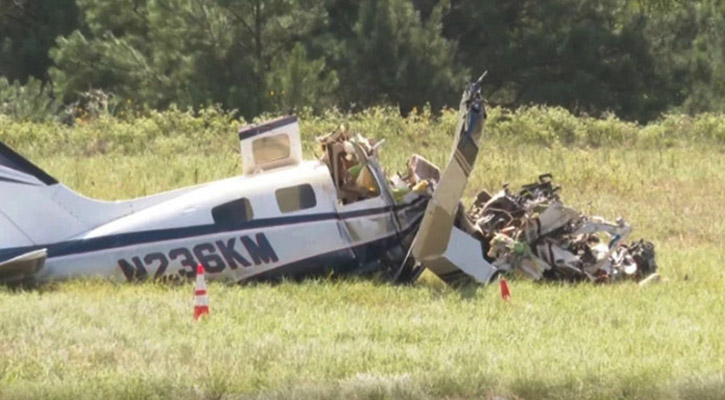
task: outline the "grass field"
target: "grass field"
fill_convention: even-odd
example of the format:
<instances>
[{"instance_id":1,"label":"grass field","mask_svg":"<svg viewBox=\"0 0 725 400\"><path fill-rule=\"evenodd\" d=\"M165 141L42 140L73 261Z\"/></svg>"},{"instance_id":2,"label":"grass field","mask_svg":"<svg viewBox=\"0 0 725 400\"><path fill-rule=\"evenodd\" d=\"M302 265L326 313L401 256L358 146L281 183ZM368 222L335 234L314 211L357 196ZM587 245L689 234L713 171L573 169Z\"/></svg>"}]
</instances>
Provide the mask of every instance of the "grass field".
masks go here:
<instances>
[{"instance_id":1,"label":"grass field","mask_svg":"<svg viewBox=\"0 0 725 400\"><path fill-rule=\"evenodd\" d=\"M388 398L625 399L725 399L725 223L725 145L717 141L612 141L601 145L553 142L530 144L498 134L486 141L466 194L468 202L479 187L495 191L503 183L524 184L543 172L552 172L563 188L564 201L586 212L610 217L623 216L634 226L633 238L644 237L656 242L661 273L670 281L642 288L630 282L607 286L534 283L525 279L511 279L512 301L501 302L496 286L453 291L428 274L413 287L396 287L380 282L344 280L242 286L210 285L212 317L197 324L192 319L192 285L166 286L158 284L120 285L89 281L55 284L31 290L0 289L0 398L203 398L207 399L266 398L384 399ZM86 195L110 199L136 196L239 173L232 128L227 139L190 138L194 151L173 144L159 149L99 151L94 145L79 153L59 139L50 149L8 133L1 137L62 181ZM414 136L415 129L373 119L352 127L389 140L383 147L383 161L392 170L401 169L408 154L416 150L439 164L446 159L451 135L431 129ZM331 122L307 127L309 137L335 125Z\"/></svg>"}]
</instances>

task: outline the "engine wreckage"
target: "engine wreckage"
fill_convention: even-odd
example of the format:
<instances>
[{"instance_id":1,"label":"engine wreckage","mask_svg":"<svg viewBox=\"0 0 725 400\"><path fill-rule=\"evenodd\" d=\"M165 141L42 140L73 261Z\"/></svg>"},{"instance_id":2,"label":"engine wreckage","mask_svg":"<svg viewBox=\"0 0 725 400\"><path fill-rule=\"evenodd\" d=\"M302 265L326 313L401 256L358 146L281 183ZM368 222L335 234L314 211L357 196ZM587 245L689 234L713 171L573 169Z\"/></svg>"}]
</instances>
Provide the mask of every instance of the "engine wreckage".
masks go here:
<instances>
[{"instance_id":1,"label":"engine wreckage","mask_svg":"<svg viewBox=\"0 0 725 400\"><path fill-rule=\"evenodd\" d=\"M564 206L559 196L560 187L553 185L550 174L540 175L538 182L523 186L518 193L512 193L508 186L492 197L486 190L480 192L466 218L466 222L474 221L471 228L481 235L488 244L487 256L497 268L503 271L518 270L535 279L570 280L589 280L597 282L606 282L626 278L643 278L657 270L653 243L641 240L625 245L625 241L631 233L631 226L620 217L614 222L607 221L600 217L589 217L575 209Z\"/></svg>"}]
</instances>

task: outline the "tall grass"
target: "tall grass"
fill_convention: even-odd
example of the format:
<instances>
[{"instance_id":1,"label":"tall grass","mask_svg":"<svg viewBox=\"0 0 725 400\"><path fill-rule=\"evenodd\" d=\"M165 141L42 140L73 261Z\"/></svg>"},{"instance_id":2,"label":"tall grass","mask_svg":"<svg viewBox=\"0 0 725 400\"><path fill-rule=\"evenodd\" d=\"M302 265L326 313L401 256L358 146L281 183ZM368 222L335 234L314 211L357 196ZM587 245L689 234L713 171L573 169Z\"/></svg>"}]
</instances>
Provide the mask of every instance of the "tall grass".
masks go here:
<instances>
[{"instance_id":1,"label":"tall grass","mask_svg":"<svg viewBox=\"0 0 725 400\"><path fill-rule=\"evenodd\" d=\"M73 125L56 122L37 123L19 121L0 114L0 139L33 155L41 156L62 154L72 156L153 154L184 155L191 152L207 154L225 151L235 151L237 144L235 132L246 121L236 119L233 113L211 107L195 113L176 109L129 114L119 117L113 117L106 113L87 119L76 119ZM582 148L614 147L659 148L725 144L725 116L720 114L700 114L693 117L679 114L667 115L645 126L619 120L614 115L605 118L575 117L564 109L555 107L529 107L512 111L496 107L488 110L486 137L499 143L513 145L564 146ZM311 150L314 137L330 131L344 123L354 130L389 140L394 148L414 144L416 149L446 144L453 133L457 119L456 110L445 110L439 115L432 115L429 109L415 110L403 119L394 108L373 108L359 113L347 114L332 110L321 115L301 114L301 123L307 151ZM260 117L257 121L273 117L268 115Z\"/></svg>"},{"instance_id":2,"label":"tall grass","mask_svg":"<svg viewBox=\"0 0 725 400\"><path fill-rule=\"evenodd\" d=\"M661 272L670 282L641 288L632 282L605 286L536 283L514 277L512 301L501 302L495 286L453 291L428 275L413 287L396 287L380 282L348 281L310 281L298 284L236 286L210 285L212 318L195 324L191 317L192 286L118 285L84 280L22 291L0 288L0 398L179 398L208 399L265 398L384 399L390 398L625 399L722 399L725 392L725 273L725 207L725 147L722 115L670 116L644 127L613 119L576 118L557 108L530 108L512 112L490 109L486 135L477 165L465 195L468 202L479 189L497 190L505 181L517 186L550 171L563 187L563 200L587 212L611 218L622 215L634 226L634 237L644 236L656 242ZM211 108L198 115L177 111L114 119L107 117L77 122L76 126L0 121L0 138L82 194L109 199L132 197L240 173L236 130L241 121ZM355 115L302 116L307 155L315 153L312 138L346 122L354 130L385 141L381 159L391 172L402 168L409 154L417 151L440 165L447 159L456 117L451 111L435 118L425 110L403 119L390 109L374 109Z\"/></svg>"}]
</instances>

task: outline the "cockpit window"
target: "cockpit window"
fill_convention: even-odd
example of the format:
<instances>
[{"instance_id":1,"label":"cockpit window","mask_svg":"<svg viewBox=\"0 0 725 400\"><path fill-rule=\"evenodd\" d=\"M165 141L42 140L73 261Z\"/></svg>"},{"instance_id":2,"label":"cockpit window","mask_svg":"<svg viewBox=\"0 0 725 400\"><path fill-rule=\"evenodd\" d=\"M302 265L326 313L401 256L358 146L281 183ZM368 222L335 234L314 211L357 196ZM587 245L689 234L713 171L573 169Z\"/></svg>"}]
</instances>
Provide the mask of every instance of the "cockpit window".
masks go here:
<instances>
[{"instance_id":1,"label":"cockpit window","mask_svg":"<svg viewBox=\"0 0 725 400\"><path fill-rule=\"evenodd\" d=\"M330 167L333 175L333 179L338 190L338 197L343 204L348 204L367 199L376 197L380 195L380 189L372 171L370 167L362 157L358 155L353 145L349 145L351 151L347 151L345 147L336 143L333 147L332 152L334 161Z\"/></svg>"},{"instance_id":2,"label":"cockpit window","mask_svg":"<svg viewBox=\"0 0 725 400\"><path fill-rule=\"evenodd\" d=\"M252 220L254 215L250 201L246 198L241 198L236 200L216 206L212 210L212 214L215 224L233 224L246 222Z\"/></svg>"},{"instance_id":3,"label":"cockpit window","mask_svg":"<svg viewBox=\"0 0 725 400\"><path fill-rule=\"evenodd\" d=\"M310 184L301 185L278 189L275 193L276 198L281 212L286 213L312 208L316 206L316 198L314 190Z\"/></svg>"}]
</instances>

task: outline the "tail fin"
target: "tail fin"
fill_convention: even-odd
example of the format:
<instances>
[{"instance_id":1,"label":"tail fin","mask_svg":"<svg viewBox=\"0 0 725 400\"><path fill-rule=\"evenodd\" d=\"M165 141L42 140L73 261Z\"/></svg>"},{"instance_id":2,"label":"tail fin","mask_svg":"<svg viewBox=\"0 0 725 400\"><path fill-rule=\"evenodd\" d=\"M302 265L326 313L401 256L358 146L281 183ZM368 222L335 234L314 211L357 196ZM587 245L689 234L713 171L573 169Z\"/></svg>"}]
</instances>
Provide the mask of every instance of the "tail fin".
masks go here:
<instances>
[{"instance_id":1,"label":"tail fin","mask_svg":"<svg viewBox=\"0 0 725 400\"><path fill-rule=\"evenodd\" d=\"M16 249L24 247L41 245L62 239L85 228L81 222L56 199L60 189L66 189L54 178L4 144L0 142L0 249Z\"/></svg>"},{"instance_id":2,"label":"tail fin","mask_svg":"<svg viewBox=\"0 0 725 400\"><path fill-rule=\"evenodd\" d=\"M114 204L91 200L77 194L58 182L57 180L4 144L0 142L0 262L4 261L15 250L43 247L48 244L63 240L86 231L98 224L100 217L107 218L98 212L100 208L115 209Z\"/></svg>"},{"instance_id":3,"label":"tail fin","mask_svg":"<svg viewBox=\"0 0 725 400\"><path fill-rule=\"evenodd\" d=\"M50 186L58 183L58 181L1 142L0 143L0 182L7 182L19 184L38 186Z\"/></svg>"},{"instance_id":4,"label":"tail fin","mask_svg":"<svg viewBox=\"0 0 725 400\"><path fill-rule=\"evenodd\" d=\"M34 249L40 249L57 242L79 237L97 227L140 210L179 196L194 188L192 187L179 189L133 200L112 202L92 200L74 192L4 144L0 141L0 263Z\"/></svg>"}]
</instances>

